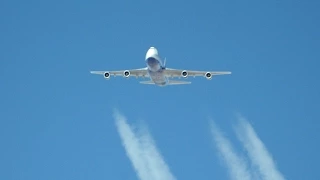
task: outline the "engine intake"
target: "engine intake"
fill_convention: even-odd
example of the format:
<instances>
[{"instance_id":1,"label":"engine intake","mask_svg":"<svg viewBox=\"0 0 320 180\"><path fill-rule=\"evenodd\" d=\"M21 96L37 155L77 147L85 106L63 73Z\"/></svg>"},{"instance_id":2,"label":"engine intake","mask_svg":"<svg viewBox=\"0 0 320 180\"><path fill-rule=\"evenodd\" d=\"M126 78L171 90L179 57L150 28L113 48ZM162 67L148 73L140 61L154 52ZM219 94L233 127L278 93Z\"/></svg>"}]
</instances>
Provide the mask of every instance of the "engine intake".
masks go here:
<instances>
[{"instance_id":1,"label":"engine intake","mask_svg":"<svg viewBox=\"0 0 320 180\"><path fill-rule=\"evenodd\" d=\"M212 74L209 72L208 71L205 75L205 77L209 80L213 79L212 78Z\"/></svg>"},{"instance_id":2,"label":"engine intake","mask_svg":"<svg viewBox=\"0 0 320 180\"><path fill-rule=\"evenodd\" d=\"M181 72L182 77L186 78L188 76L188 72L185 70Z\"/></svg>"},{"instance_id":3,"label":"engine intake","mask_svg":"<svg viewBox=\"0 0 320 180\"><path fill-rule=\"evenodd\" d=\"M105 72L104 75L105 78L108 79L110 78L110 73L109 72Z\"/></svg>"},{"instance_id":4,"label":"engine intake","mask_svg":"<svg viewBox=\"0 0 320 180\"><path fill-rule=\"evenodd\" d=\"M130 75L130 71L126 70L125 70L123 74L124 76L124 77L128 78Z\"/></svg>"}]
</instances>

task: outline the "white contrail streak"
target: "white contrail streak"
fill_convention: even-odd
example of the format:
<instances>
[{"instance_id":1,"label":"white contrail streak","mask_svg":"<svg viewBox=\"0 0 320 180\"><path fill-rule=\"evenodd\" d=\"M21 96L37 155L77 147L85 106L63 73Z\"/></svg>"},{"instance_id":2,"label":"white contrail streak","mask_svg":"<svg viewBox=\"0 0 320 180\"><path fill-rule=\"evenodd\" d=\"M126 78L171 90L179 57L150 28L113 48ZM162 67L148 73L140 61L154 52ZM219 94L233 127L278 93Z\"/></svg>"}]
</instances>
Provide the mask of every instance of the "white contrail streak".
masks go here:
<instances>
[{"instance_id":1,"label":"white contrail streak","mask_svg":"<svg viewBox=\"0 0 320 180\"><path fill-rule=\"evenodd\" d=\"M155 146L153 140L149 134L150 133L146 133L140 138L141 142L141 148L143 151L145 155L145 158L147 163L150 167L150 172L153 178L151 179L160 180L174 180L175 178L170 172L170 171L168 167L158 151Z\"/></svg>"},{"instance_id":2,"label":"white contrail streak","mask_svg":"<svg viewBox=\"0 0 320 180\"><path fill-rule=\"evenodd\" d=\"M148 168L145 162L139 146L139 141L135 136L128 124L126 122L126 118L117 112L114 113L114 118L116 119L116 123L119 134L121 139L122 139L122 143L125 148L127 155L131 162L136 172L139 179L143 180L147 180L152 178L150 175Z\"/></svg>"},{"instance_id":3,"label":"white contrail streak","mask_svg":"<svg viewBox=\"0 0 320 180\"><path fill-rule=\"evenodd\" d=\"M263 143L259 138L255 132L253 128L244 118L240 117L239 120L240 121L239 126L235 128L237 135L238 139L240 140L248 153L248 155L252 162L254 166L256 166L262 178L262 179L269 180L283 180L285 179L282 174L278 171L274 162L271 155L267 150Z\"/></svg>"},{"instance_id":4,"label":"white contrail streak","mask_svg":"<svg viewBox=\"0 0 320 180\"><path fill-rule=\"evenodd\" d=\"M244 159L238 156L233 149L233 148L231 144L222 134L219 129L212 120L210 123L211 131L215 144L216 144L217 148L222 156L222 158L226 164L229 170L229 172L231 179L238 180L250 180L251 178L250 172L247 170L247 166Z\"/></svg>"},{"instance_id":5,"label":"white contrail streak","mask_svg":"<svg viewBox=\"0 0 320 180\"><path fill-rule=\"evenodd\" d=\"M145 128L143 132L141 131L140 135L135 134L127 123L125 117L116 111L115 110L114 116L116 120L116 125L127 154L133 166L136 171L138 177L142 180L175 180L175 177L171 173L168 167L158 151L152 138L146 128Z\"/></svg>"}]
</instances>

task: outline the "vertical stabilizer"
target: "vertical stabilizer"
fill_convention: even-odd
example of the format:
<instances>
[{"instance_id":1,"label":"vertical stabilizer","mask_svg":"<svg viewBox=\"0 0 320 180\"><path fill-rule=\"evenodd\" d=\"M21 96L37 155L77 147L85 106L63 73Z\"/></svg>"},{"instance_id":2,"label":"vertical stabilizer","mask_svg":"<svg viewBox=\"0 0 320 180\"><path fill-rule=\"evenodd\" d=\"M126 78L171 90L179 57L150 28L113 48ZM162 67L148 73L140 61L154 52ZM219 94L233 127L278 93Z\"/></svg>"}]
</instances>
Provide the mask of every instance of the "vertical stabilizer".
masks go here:
<instances>
[{"instance_id":1,"label":"vertical stabilizer","mask_svg":"<svg viewBox=\"0 0 320 180\"><path fill-rule=\"evenodd\" d=\"M164 58L163 69L167 68L166 67L166 58Z\"/></svg>"}]
</instances>

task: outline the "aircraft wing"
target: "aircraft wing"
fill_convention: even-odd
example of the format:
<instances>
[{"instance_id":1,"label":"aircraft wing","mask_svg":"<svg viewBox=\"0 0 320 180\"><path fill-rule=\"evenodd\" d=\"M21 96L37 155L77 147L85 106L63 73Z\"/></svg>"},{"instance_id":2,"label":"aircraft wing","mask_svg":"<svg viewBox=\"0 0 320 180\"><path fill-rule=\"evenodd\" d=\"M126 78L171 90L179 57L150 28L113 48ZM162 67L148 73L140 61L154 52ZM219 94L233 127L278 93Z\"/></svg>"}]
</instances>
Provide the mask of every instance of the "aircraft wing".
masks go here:
<instances>
[{"instance_id":1,"label":"aircraft wing","mask_svg":"<svg viewBox=\"0 0 320 180\"><path fill-rule=\"evenodd\" d=\"M125 70L109 71L90 71L90 73L95 74L102 75L106 78L110 78L112 76L110 75L116 76L131 77L129 76L140 77L148 77L149 75L147 71L147 68L142 68L138 69L131 69Z\"/></svg>"},{"instance_id":2,"label":"aircraft wing","mask_svg":"<svg viewBox=\"0 0 320 180\"><path fill-rule=\"evenodd\" d=\"M169 77L181 77L194 76L192 77L198 76L202 76L207 78L209 79L213 78L211 77L217 75L222 75L231 74L231 72L229 71L202 71L186 70L178 69L166 68L165 71L166 76Z\"/></svg>"}]
</instances>

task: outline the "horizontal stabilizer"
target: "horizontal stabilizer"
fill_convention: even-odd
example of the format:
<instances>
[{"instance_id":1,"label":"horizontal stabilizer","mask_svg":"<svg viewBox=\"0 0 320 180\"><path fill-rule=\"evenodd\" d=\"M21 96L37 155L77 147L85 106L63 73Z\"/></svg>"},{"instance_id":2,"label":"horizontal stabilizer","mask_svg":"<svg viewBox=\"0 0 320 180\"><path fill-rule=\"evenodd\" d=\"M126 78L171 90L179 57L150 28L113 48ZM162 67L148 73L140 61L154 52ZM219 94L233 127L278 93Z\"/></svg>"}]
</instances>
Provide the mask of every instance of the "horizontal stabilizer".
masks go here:
<instances>
[{"instance_id":1,"label":"horizontal stabilizer","mask_svg":"<svg viewBox=\"0 0 320 180\"><path fill-rule=\"evenodd\" d=\"M173 80L169 80L167 84L165 85L178 85L187 84L191 84L191 82L185 81L179 81ZM152 81L140 81L141 84L147 84L154 85L156 84Z\"/></svg>"},{"instance_id":2,"label":"horizontal stabilizer","mask_svg":"<svg viewBox=\"0 0 320 180\"><path fill-rule=\"evenodd\" d=\"M151 84L153 85L156 84L152 81L140 81L141 84Z\"/></svg>"},{"instance_id":3,"label":"horizontal stabilizer","mask_svg":"<svg viewBox=\"0 0 320 180\"><path fill-rule=\"evenodd\" d=\"M185 81L169 80L168 85L176 85L187 84L191 84L191 82Z\"/></svg>"}]
</instances>

